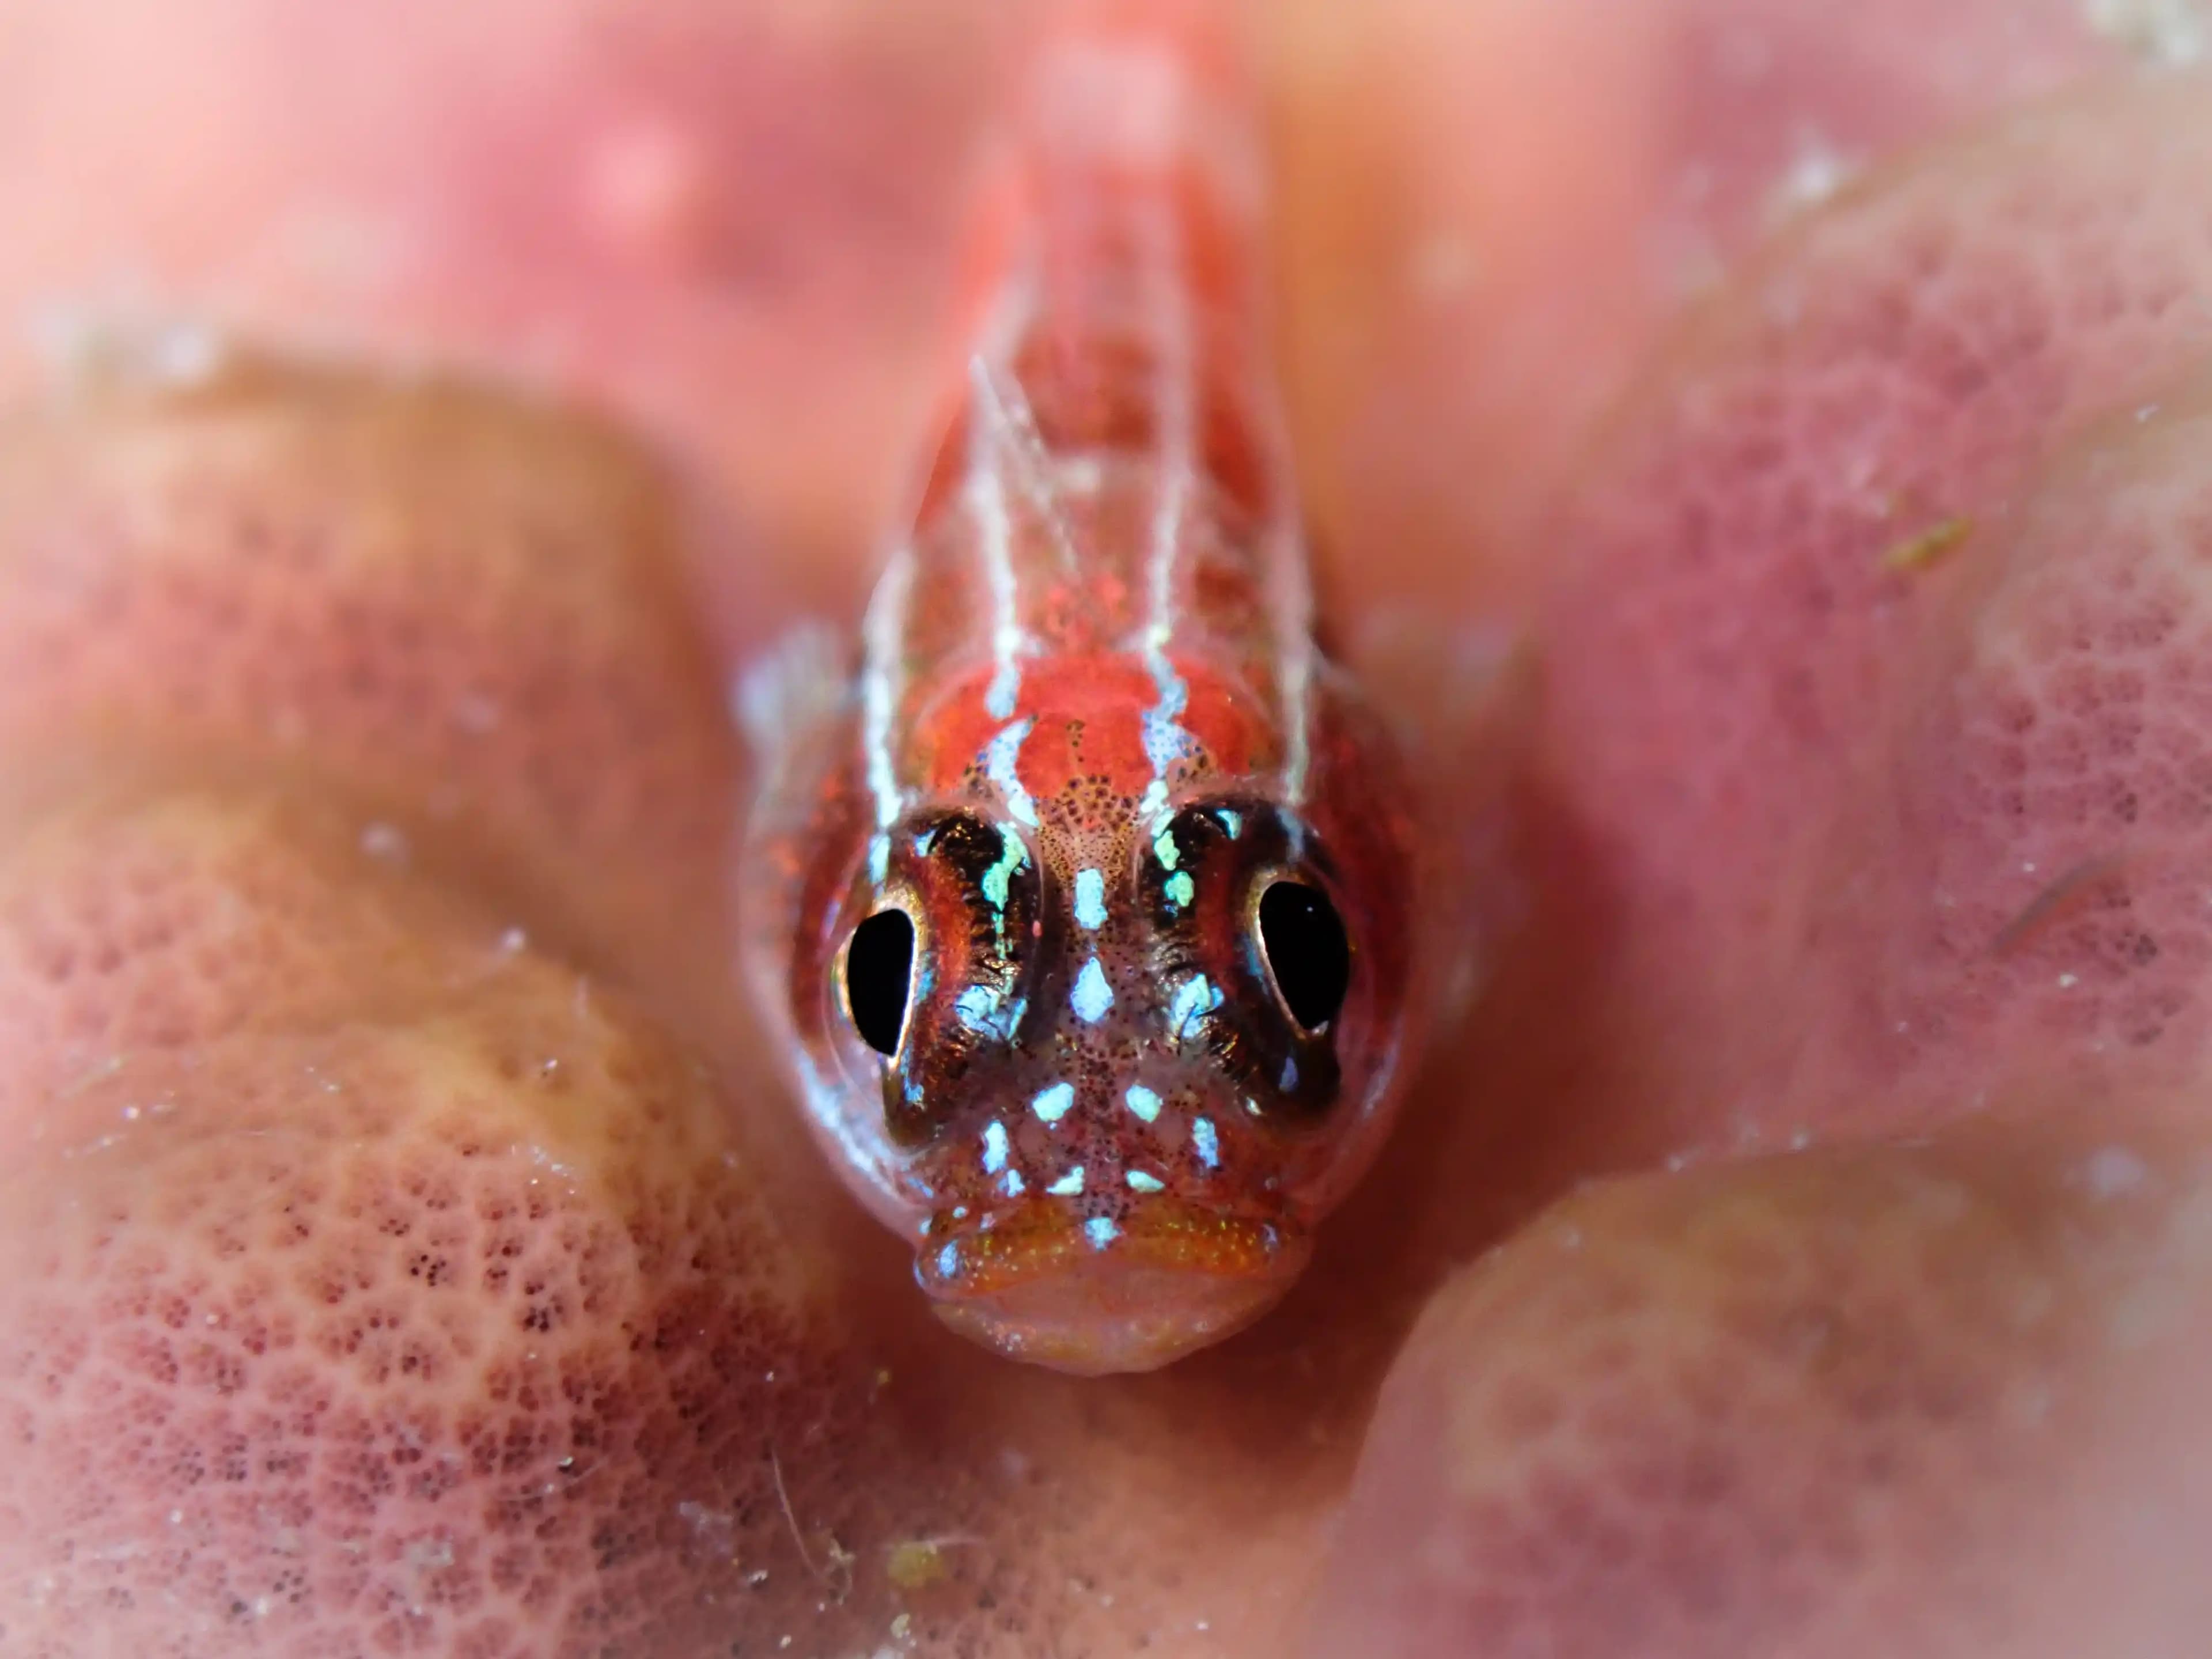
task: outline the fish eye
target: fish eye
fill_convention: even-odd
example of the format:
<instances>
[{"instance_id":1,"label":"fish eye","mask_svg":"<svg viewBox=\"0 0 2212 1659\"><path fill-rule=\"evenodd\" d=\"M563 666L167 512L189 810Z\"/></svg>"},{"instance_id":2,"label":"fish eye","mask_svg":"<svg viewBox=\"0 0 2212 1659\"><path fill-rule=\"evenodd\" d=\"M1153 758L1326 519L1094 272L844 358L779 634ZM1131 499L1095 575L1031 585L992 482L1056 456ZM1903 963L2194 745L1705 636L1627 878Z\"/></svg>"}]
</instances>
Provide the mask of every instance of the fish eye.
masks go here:
<instances>
[{"instance_id":1,"label":"fish eye","mask_svg":"<svg viewBox=\"0 0 2212 1659\"><path fill-rule=\"evenodd\" d=\"M911 992L916 939L914 921L904 908L894 905L871 915L855 928L847 947L842 979L845 1008L856 1030L871 1048L889 1059L896 1055L904 1028Z\"/></svg>"},{"instance_id":2,"label":"fish eye","mask_svg":"<svg viewBox=\"0 0 2212 1659\"><path fill-rule=\"evenodd\" d=\"M1331 899L1319 888L1301 881L1278 878L1263 890L1255 909L1255 924L1267 975L1279 1000L1299 1029L1310 1035L1324 1030L1340 1011L1349 988L1352 949L1342 920Z\"/></svg>"}]
</instances>

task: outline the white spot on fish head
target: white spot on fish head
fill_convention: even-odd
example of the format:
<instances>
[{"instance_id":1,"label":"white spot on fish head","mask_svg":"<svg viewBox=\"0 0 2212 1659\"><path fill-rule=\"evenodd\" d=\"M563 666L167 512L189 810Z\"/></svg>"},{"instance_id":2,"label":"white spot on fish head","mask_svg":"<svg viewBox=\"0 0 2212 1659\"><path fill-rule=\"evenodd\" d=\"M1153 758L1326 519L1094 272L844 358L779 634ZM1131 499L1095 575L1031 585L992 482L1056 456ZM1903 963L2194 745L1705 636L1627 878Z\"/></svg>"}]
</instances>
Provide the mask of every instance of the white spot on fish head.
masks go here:
<instances>
[{"instance_id":1,"label":"white spot on fish head","mask_svg":"<svg viewBox=\"0 0 2212 1659\"><path fill-rule=\"evenodd\" d=\"M1194 1148L1201 1163L1210 1170L1218 1168L1219 1164L1219 1146L1218 1131L1210 1118L1199 1117L1191 1123L1191 1139Z\"/></svg>"},{"instance_id":2,"label":"white spot on fish head","mask_svg":"<svg viewBox=\"0 0 2212 1659\"><path fill-rule=\"evenodd\" d=\"M1155 1194L1164 1190L1164 1182L1157 1177L1141 1170L1131 1169L1126 1174L1127 1184L1133 1190L1140 1193Z\"/></svg>"},{"instance_id":3,"label":"white spot on fish head","mask_svg":"<svg viewBox=\"0 0 2212 1659\"><path fill-rule=\"evenodd\" d=\"M1074 880L1074 914L1079 925L1086 929L1094 931L1103 925L1107 916L1103 872L1095 867L1078 870Z\"/></svg>"},{"instance_id":4,"label":"white spot on fish head","mask_svg":"<svg viewBox=\"0 0 2212 1659\"><path fill-rule=\"evenodd\" d=\"M987 1173L995 1175L1006 1169L1009 1153L1009 1139L1004 1123L994 1119L986 1127L983 1138L983 1166Z\"/></svg>"},{"instance_id":5,"label":"white spot on fish head","mask_svg":"<svg viewBox=\"0 0 2212 1659\"><path fill-rule=\"evenodd\" d=\"M1086 1023L1095 1024L1112 1007L1115 999L1098 959L1094 956L1088 960L1080 972L1071 995L1071 1006L1077 1015Z\"/></svg>"},{"instance_id":6,"label":"white spot on fish head","mask_svg":"<svg viewBox=\"0 0 2212 1659\"><path fill-rule=\"evenodd\" d=\"M1130 1085L1125 1092L1125 1102L1129 1110L1145 1122L1150 1125L1158 1120L1162 1106L1161 1097L1156 1091L1141 1085Z\"/></svg>"},{"instance_id":7,"label":"white spot on fish head","mask_svg":"<svg viewBox=\"0 0 2212 1659\"><path fill-rule=\"evenodd\" d=\"M1067 1170L1065 1174L1047 1187L1046 1193L1056 1196L1069 1196L1080 1194L1084 1191L1085 1174L1085 1166L1079 1164Z\"/></svg>"},{"instance_id":8,"label":"white spot on fish head","mask_svg":"<svg viewBox=\"0 0 2212 1659\"><path fill-rule=\"evenodd\" d=\"M1031 1109L1038 1118L1048 1124L1057 1123L1073 1106L1074 1097L1073 1085L1064 1081L1049 1085L1040 1091L1032 1099Z\"/></svg>"}]
</instances>

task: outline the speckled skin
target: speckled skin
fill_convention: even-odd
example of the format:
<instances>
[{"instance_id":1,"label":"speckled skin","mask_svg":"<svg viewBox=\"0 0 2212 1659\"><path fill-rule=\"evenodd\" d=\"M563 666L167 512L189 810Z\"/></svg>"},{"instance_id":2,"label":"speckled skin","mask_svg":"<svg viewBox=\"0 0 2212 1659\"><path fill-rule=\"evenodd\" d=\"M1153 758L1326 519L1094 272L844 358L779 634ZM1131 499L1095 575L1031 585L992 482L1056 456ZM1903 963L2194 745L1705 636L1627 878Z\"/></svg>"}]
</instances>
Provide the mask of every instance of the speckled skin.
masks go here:
<instances>
[{"instance_id":1,"label":"speckled skin","mask_svg":"<svg viewBox=\"0 0 2212 1659\"><path fill-rule=\"evenodd\" d=\"M1372 1159L1418 1020L1412 904L1422 865L1412 781L1382 723L1315 646L1305 548L1263 342L1256 143L1231 53L1186 5L1073 7L1037 51L970 253L972 336L942 446L870 607L857 690L770 738L787 758L771 780L750 851L756 985L798 1060L797 1079L823 1144L865 1201L919 1243L917 1277L950 1323L1012 1356L1079 1372L1151 1369L1239 1328L1273 1304L1305 1265L1313 1227ZM1352 985L1340 1013L1306 1033L1277 996L1257 936L1257 895L1278 875L1328 891L1353 941ZM842 997L843 955L859 923L896 903L916 925L916 972L901 1044L889 1060L862 1042Z\"/></svg>"}]
</instances>

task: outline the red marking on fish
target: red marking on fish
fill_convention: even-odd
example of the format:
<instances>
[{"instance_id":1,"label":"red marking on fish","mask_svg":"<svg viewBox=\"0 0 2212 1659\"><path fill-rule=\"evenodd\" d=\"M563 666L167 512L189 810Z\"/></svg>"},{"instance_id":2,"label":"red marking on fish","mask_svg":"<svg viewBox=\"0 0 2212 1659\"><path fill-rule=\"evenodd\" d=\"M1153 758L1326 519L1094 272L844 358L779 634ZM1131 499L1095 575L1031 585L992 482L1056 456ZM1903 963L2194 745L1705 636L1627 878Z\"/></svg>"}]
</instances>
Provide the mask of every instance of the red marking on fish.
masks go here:
<instances>
[{"instance_id":1,"label":"red marking on fish","mask_svg":"<svg viewBox=\"0 0 2212 1659\"><path fill-rule=\"evenodd\" d=\"M1079 1372L1148 1369L1227 1334L1273 1306L1310 1255L1314 1225L1359 1177L1384 1132L1431 980L1414 924L1421 853L1407 767L1343 672L1319 655L1289 447L1264 345L1263 174L1255 103L1229 33L1202 7L1155 3L1074 4L1044 31L977 218L958 371L948 376L941 433L863 622L858 673L842 695L781 692L777 765L747 850L751 978L774 1030L787 1043L817 1134L857 1194L918 1243L917 1277L950 1324L1010 1355Z\"/></svg>"}]
</instances>

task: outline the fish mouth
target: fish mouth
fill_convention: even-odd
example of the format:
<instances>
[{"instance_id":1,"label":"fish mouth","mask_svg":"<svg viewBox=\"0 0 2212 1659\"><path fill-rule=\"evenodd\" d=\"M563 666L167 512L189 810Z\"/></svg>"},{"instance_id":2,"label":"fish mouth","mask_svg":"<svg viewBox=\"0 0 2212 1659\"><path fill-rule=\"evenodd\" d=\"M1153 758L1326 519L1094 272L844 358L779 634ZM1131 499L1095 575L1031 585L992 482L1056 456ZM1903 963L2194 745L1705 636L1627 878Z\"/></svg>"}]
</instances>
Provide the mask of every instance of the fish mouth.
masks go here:
<instances>
[{"instance_id":1,"label":"fish mouth","mask_svg":"<svg viewBox=\"0 0 2212 1659\"><path fill-rule=\"evenodd\" d=\"M1162 1196L1115 1216L1075 1214L1066 1206L1039 1200L963 1224L938 1217L915 1268L940 1319L957 1332L1008 1357L1075 1375L1097 1375L1156 1370L1243 1328L1273 1306L1296 1280L1311 1254L1306 1231L1279 1215L1254 1217Z\"/></svg>"}]
</instances>

